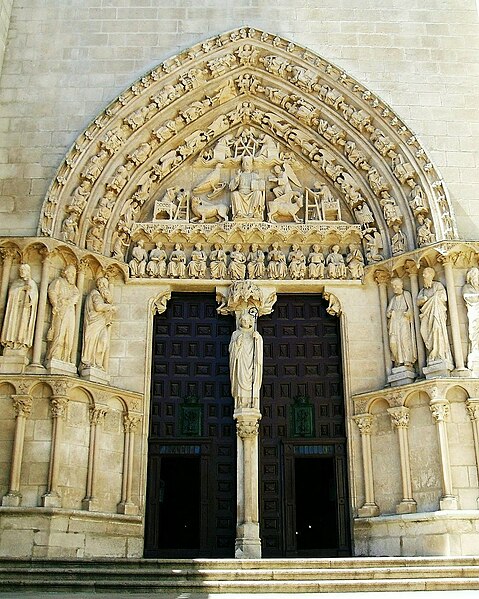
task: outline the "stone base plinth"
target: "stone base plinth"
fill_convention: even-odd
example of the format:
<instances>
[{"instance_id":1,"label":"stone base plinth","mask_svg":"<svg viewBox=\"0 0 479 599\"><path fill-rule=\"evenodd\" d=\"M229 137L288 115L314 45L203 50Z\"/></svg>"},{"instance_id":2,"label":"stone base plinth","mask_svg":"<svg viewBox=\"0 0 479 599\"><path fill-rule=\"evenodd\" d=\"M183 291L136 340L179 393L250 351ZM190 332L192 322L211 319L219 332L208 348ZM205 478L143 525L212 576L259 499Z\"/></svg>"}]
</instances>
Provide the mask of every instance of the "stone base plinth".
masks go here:
<instances>
[{"instance_id":1,"label":"stone base plinth","mask_svg":"<svg viewBox=\"0 0 479 599\"><path fill-rule=\"evenodd\" d=\"M361 518L371 517L378 516L379 514L379 508L376 504L370 503L372 504L365 504L360 508L358 510L358 516Z\"/></svg>"},{"instance_id":2,"label":"stone base plinth","mask_svg":"<svg viewBox=\"0 0 479 599\"><path fill-rule=\"evenodd\" d=\"M410 383L414 381L416 377L416 373L413 367L407 366L400 366L392 368L392 372L388 377L388 383L393 387L403 385Z\"/></svg>"},{"instance_id":3,"label":"stone base plinth","mask_svg":"<svg viewBox=\"0 0 479 599\"><path fill-rule=\"evenodd\" d=\"M397 514L401 514L416 513L417 509L417 505L415 501L413 500L402 500L396 507L396 512Z\"/></svg>"},{"instance_id":4,"label":"stone base plinth","mask_svg":"<svg viewBox=\"0 0 479 599\"><path fill-rule=\"evenodd\" d=\"M479 545L479 511L475 510L444 512L440 511L423 513L382 516L371 518L356 518L353 523L354 545L354 555L359 556L464 556L477 555L477 549Z\"/></svg>"},{"instance_id":5,"label":"stone base plinth","mask_svg":"<svg viewBox=\"0 0 479 599\"><path fill-rule=\"evenodd\" d=\"M237 527L237 537L235 543L235 558L240 559L261 559L261 541L259 535L259 523L246 523Z\"/></svg>"},{"instance_id":6,"label":"stone base plinth","mask_svg":"<svg viewBox=\"0 0 479 599\"><path fill-rule=\"evenodd\" d=\"M48 374L58 374L71 375L75 376L77 373L77 369L75 364L70 363L66 362L56 359L52 359L46 362L46 369Z\"/></svg>"},{"instance_id":7,"label":"stone base plinth","mask_svg":"<svg viewBox=\"0 0 479 599\"><path fill-rule=\"evenodd\" d=\"M62 499L61 501L61 496L56 493L48 493L43 495L41 499L42 507L49 507L53 508L53 507L57 508L61 507Z\"/></svg>"},{"instance_id":8,"label":"stone base plinth","mask_svg":"<svg viewBox=\"0 0 479 599\"><path fill-rule=\"evenodd\" d=\"M130 515L136 515L139 513L139 509L137 505L130 503L129 503L122 502L117 505L117 513L121 514Z\"/></svg>"},{"instance_id":9,"label":"stone base plinth","mask_svg":"<svg viewBox=\"0 0 479 599\"><path fill-rule=\"evenodd\" d=\"M29 361L27 355L28 350L24 348L17 349L5 348L3 354L0 358L0 374L19 374L24 373Z\"/></svg>"},{"instance_id":10,"label":"stone base plinth","mask_svg":"<svg viewBox=\"0 0 479 599\"><path fill-rule=\"evenodd\" d=\"M458 500L456 496L449 495L441 497L439 502L440 510L457 510L458 508Z\"/></svg>"},{"instance_id":11,"label":"stone base plinth","mask_svg":"<svg viewBox=\"0 0 479 599\"><path fill-rule=\"evenodd\" d=\"M143 531L142 518L138 516L130 516L108 513L99 513L51 508L29 507L0 507L0 557L21 558L96 558L101 557L140 558L143 553Z\"/></svg>"},{"instance_id":12,"label":"stone base plinth","mask_svg":"<svg viewBox=\"0 0 479 599\"><path fill-rule=\"evenodd\" d=\"M80 367L79 372L81 377L87 380L98 383L109 384L110 380L110 376L103 370L98 368L92 367Z\"/></svg>"},{"instance_id":13,"label":"stone base plinth","mask_svg":"<svg viewBox=\"0 0 479 599\"><path fill-rule=\"evenodd\" d=\"M425 367L423 368L423 372L427 380L440 377L449 377L453 368L453 364L450 362L442 360L436 360L438 361L431 362Z\"/></svg>"},{"instance_id":14,"label":"stone base plinth","mask_svg":"<svg viewBox=\"0 0 479 599\"><path fill-rule=\"evenodd\" d=\"M12 492L14 493L9 493L4 496L3 496L2 500L1 505L5 507L16 507L20 506L22 498L22 497L21 493Z\"/></svg>"}]
</instances>

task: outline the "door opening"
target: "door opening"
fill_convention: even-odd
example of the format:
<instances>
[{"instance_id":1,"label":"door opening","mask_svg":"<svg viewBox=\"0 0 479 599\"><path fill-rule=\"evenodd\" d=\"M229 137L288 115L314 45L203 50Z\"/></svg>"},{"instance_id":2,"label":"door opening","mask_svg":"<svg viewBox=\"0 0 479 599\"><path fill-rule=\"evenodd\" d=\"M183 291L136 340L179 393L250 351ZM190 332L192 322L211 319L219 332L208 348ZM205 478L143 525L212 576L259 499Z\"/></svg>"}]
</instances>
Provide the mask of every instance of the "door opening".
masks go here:
<instances>
[{"instance_id":1,"label":"door opening","mask_svg":"<svg viewBox=\"0 0 479 599\"><path fill-rule=\"evenodd\" d=\"M337 551L338 545L337 501L336 480L334 458L295 458L295 473L296 525L295 529L297 553L304 556L309 555L319 556L323 553L330 555Z\"/></svg>"},{"instance_id":2,"label":"door opening","mask_svg":"<svg viewBox=\"0 0 479 599\"><path fill-rule=\"evenodd\" d=\"M160 549L174 549L191 550L200 548L200 504L201 490L200 457L167 457L161 458L160 475L159 504L159 519L160 523L158 545Z\"/></svg>"}]
</instances>

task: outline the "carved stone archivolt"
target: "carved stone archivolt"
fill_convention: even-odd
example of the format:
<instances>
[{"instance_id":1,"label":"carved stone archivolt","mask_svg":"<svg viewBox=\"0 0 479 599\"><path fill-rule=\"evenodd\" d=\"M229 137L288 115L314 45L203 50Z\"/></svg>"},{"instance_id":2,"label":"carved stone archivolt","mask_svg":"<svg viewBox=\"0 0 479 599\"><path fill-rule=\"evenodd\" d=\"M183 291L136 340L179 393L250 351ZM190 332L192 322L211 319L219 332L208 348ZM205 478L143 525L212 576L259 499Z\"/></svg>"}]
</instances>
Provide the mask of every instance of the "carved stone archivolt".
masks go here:
<instances>
[{"instance_id":1,"label":"carved stone archivolt","mask_svg":"<svg viewBox=\"0 0 479 599\"><path fill-rule=\"evenodd\" d=\"M135 249L141 240L149 251L162 242L169 253L181 242L188 258L195 243L261 243L265 246L293 239L304 244L318 242L326 255L336 243L346 256L349 243L361 244L365 262L371 263L457 235L446 188L427 154L404 123L376 96L344 72L309 51L276 36L245 27L209 40L168 60L141 78L120 96L83 132L59 169L45 200L39 233L123 261L134 261L130 267L134 276L143 276L144 260Z\"/></svg>"}]
</instances>

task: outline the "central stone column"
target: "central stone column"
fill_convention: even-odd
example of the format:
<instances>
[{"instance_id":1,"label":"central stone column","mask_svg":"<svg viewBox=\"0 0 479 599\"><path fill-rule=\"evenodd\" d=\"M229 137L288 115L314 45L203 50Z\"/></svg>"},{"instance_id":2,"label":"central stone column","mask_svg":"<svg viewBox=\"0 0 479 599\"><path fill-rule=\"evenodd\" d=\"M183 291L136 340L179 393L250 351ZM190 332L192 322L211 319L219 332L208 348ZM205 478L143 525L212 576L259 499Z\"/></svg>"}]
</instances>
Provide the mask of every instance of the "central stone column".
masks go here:
<instances>
[{"instance_id":1,"label":"central stone column","mask_svg":"<svg viewBox=\"0 0 479 599\"><path fill-rule=\"evenodd\" d=\"M258 466L258 444L259 422L261 418L261 412L255 408L237 408L234 413L238 437L237 444L237 522L235 548L235 558L261 558L261 543L259 531Z\"/></svg>"},{"instance_id":2,"label":"central stone column","mask_svg":"<svg viewBox=\"0 0 479 599\"><path fill-rule=\"evenodd\" d=\"M276 300L276 293L272 290L261 289L252 280L240 280L235 282L226 290L217 289L217 298L221 302L217 312L224 315L230 314L236 317L236 329L232 334L229 346L229 363L231 387L231 394L234 400L234 410L233 417L236 421L237 439L237 519L235 549L235 557L241 559L261 559L261 543L259 526L259 423L261 419L260 404L260 393L263 371L263 340L256 327L258 317L272 312L272 307Z\"/></svg>"}]
</instances>

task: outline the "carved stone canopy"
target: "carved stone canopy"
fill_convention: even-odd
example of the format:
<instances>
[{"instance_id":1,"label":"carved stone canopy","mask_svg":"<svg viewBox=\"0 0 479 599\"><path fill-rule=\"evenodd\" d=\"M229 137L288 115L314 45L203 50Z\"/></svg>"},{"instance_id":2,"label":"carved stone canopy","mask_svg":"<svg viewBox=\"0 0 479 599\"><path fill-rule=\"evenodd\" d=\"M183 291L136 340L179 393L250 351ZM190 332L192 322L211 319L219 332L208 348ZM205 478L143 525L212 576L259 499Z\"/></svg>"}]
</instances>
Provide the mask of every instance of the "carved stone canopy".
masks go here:
<instances>
[{"instance_id":1,"label":"carved stone canopy","mask_svg":"<svg viewBox=\"0 0 479 599\"><path fill-rule=\"evenodd\" d=\"M137 240L168 245L223 242L318 242L327 245L362 242L367 263L373 263L458 234L445 185L416 137L382 100L346 73L306 49L264 32L243 28L209 39L170 59L143 76L107 107L79 137L60 167L46 197L38 233L120 260L128 259Z\"/></svg>"}]
</instances>

